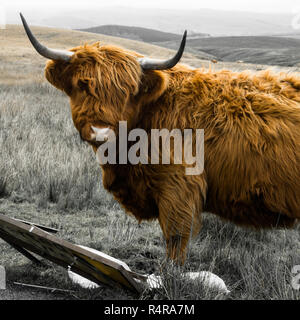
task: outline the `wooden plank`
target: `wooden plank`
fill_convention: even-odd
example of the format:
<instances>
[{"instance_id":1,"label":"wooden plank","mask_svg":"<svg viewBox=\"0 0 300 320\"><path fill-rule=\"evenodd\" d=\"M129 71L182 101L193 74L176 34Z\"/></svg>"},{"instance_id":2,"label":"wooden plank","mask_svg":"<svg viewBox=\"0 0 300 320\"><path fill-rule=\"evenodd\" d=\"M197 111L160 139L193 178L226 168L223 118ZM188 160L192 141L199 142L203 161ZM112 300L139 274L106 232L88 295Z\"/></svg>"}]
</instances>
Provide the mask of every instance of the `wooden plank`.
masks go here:
<instances>
[{"instance_id":1,"label":"wooden plank","mask_svg":"<svg viewBox=\"0 0 300 320\"><path fill-rule=\"evenodd\" d=\"M60 230L56 229L42 225L35 223L19 219L13 218L17 221L22 222L26 224L35 226L47 232L53 233L55 234L59 232L59 231Z\"/></svg>"},{"instance_id":2,"label":"wooden plank","mask_svg":"<svg viewBox=\"0 0 300 320\"><path fill-rule=\"evenodd\" d=\"M143 287L137 279L141 280L141 275L135 275L125 263L98 251L91 249L79 246L59 238L56 236L42 230L35 226L26 224L22 222L0 214L0 235L5 241L5 238L15 245L38 255L66 268L70 266L72 271L98 284L105 284L111 286L124 287L131 290L139 292L143 290Z\"/></svg>"}]
</instances>

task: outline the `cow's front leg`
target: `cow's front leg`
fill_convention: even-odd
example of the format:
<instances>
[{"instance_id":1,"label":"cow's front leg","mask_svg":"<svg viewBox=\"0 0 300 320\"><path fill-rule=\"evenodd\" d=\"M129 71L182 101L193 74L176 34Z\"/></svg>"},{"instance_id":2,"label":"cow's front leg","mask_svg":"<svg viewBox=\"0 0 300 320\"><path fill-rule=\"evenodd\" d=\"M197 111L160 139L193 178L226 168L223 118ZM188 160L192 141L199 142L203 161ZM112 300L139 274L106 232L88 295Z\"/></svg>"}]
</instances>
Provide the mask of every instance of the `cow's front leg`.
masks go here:
<instances>
[{"instance_id":1,"label":"cow's front leg","mask_svg":"<svg viewBox=\"0 0 300 320\"><path fill-rule=\"evenodd\" d=\"M201 213L203 210L206 194L206 181L200 177L191 178L187 177L177 181L175 179L169 180L169 184L164 183L164 187L161 191L158 199L159 217L159 222L166 240L167 250L167 256L179 264L183 264L186 258L187 245L190 238L198 234L201 227Z\"/></svg>"},{"instance_id":2,"label":"cow's front leg","mask_svg":"<svg viewBox=\"0 0 300 320\"><path fill-rule=\"evenodd\" d=\"M201 211L195 212L193 214L189 214L184 217L180 218L183 212L173 211L165 211L160 209L159 214L159 222L166 240L166 249L167 257L173 260L179 264L183 264L185 262L187 251L187 245L191 237L196 235L200 231L201 225Z\"/></svg>"}]
</instances>

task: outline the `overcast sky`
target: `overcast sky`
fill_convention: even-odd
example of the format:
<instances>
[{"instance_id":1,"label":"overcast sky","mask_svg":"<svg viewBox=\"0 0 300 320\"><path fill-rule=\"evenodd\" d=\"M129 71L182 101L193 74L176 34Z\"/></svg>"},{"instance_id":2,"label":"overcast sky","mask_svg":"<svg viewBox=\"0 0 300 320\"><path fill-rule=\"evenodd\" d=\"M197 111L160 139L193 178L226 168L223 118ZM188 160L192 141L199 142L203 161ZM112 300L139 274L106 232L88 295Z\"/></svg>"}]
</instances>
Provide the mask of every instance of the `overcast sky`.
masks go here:
<instances>
[{"instance_id":1,"label":"overcast sky","mask_svg":"<svg viewBox=\"0 0 300 320\"><path fill-rule=\"evenodd\" d=\"M73 8L76 6L78 8L88 7L90 8L94 7L109 6L143 7L160 8L168 8L181 9L190 8L197 9L206 8L224 10L254 11L255 12L266 12L291 13L300 11L300 0L55 0L47 1L47 5L45 5L46 2L39 0L0 0L7 7L12 7L21 10L30 7L42 7L49 6L57 8L67 7L69 6Z\"/></svg>"}]
</instances>

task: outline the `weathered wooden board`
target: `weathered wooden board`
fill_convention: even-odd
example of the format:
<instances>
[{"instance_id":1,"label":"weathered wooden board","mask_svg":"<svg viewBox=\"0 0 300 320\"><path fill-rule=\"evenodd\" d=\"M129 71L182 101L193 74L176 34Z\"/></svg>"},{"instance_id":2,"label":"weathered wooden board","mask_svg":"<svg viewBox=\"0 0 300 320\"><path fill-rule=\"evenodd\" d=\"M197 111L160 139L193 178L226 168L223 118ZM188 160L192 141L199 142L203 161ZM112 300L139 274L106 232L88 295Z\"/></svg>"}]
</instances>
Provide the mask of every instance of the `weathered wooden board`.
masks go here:
<instances>
[{"instance_id":1,"label":"weathered wooden board","mask_svg":"<svg viewBox=\"0 0 300 320\"><path fill-rule=\"evenodd\" d=\"M139 292L143 289L141 285L141 281L145 281L147 277L136 274L123 262L98 251L71 243L43 230L36 225L11 218L0 214L0 237L12 245L23 254L30 258L29 251L38 255L66 268L71 267L72 271L98 284L104 284L112 286L124 287Z\"/></svg>"}]
</instances>

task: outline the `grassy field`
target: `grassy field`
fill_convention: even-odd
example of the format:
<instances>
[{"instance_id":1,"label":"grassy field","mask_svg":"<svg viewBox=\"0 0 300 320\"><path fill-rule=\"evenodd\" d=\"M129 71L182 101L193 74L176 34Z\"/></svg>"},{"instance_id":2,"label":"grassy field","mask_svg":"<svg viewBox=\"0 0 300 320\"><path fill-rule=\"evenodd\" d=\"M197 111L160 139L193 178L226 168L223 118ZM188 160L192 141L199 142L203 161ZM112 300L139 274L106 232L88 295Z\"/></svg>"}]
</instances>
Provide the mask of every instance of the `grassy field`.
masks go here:
<instances>
[{"instance_id":1,"label":"grassy field","mask_svg":"<svg viewBox=\"0 0 300 320\"><path fill-rule=\"evenodd\" d=\"M58 236L74 243L94 248L126 262L133 271L144 274L154 273L163 276L164 288L157 290L146 290L139 296L126 291L103 287L92 290L83 289L69 281L66 269L45 261L47 266L37 267L0 239L0 264L7 269L8 289L0 292L0 299L300 299L300 293L291 287L292 269L294 265L300 265L300 226L293 230L275 230L256 232L240 228L222 221L210 214L204 214L202 232L190 244L187 262L181 270L164 264L165 246L158 223L138 223L124 213L110 195L103 190L101 183L101 174L91 149L81 141L72 123L67 97L53 88L44 80L43 69L45 61L34 52L20 27L9 26L7 30L0 30L0 144L1 148L0 169L0 213L60 229ZM116 44L153 56L167 56L171 51L133 41L73 31L48 30L44 28L34 28L38 37L47 45L68 48L87 41L99 40ZM186 271L197 271L208 270L223 278L231 292L228 296L220 295L203 287L201 283L192 283L186 279L180 279L179 275ZM14 282L53 287L73 291L70 293L55 292L19 287ZM191 54L186 54L184 61L194 66L207 67L208 62L195 59ZM255 69L263 67L237 64L217 64L215 68L245 69L249 67Z\"/></svg>"}]
</instances>

